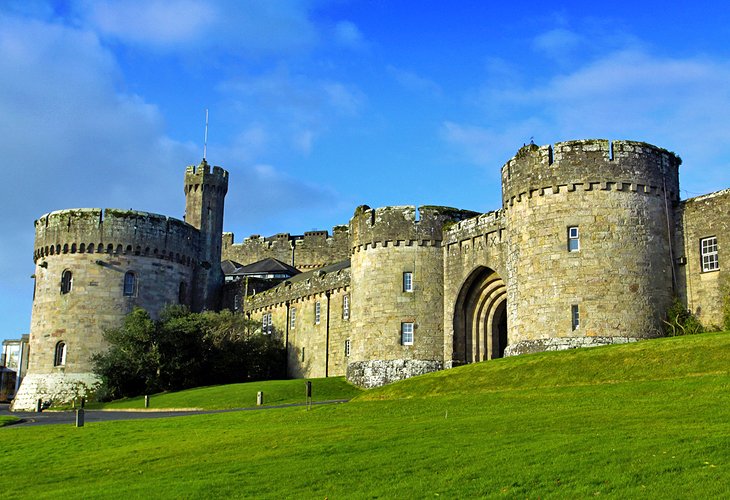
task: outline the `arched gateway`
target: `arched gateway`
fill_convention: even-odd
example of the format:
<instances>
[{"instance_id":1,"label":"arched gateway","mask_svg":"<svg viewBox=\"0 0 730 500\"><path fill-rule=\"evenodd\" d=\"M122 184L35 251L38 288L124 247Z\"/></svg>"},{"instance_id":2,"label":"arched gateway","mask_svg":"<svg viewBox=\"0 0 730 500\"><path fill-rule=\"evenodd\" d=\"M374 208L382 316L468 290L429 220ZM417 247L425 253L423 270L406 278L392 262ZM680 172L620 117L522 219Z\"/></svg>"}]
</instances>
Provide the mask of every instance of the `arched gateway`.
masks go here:
<instances>
[{"instance_id":1,"label":"arched gateway","mask_svg":"<svg viewBox=\"0 0 730 500\"><path fill-rule=\"evenodd\" d=\"M506 287L504 282L494 270L486 267L479 267L471 273L464 283L458 296L454 312L453 360L455 365L475 362L502 357L507 345Z\"/></svg>"}]
</instances>

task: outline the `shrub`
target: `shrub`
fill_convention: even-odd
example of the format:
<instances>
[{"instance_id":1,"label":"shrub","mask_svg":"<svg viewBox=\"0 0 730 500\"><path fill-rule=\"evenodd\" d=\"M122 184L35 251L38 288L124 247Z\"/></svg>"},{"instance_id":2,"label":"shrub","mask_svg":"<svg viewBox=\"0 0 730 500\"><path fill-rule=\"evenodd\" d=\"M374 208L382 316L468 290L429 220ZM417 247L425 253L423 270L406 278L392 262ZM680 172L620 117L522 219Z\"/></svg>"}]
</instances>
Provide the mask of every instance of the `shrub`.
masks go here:
<instances>
[{"instance_id":1,"label":"shrub","mask_svg":"<svg viewBox=\"0 0 730 500\"><path fill-rule=\"evenodd\" d=\"M705 329L693 313L689 311L679 298L675 298L671 306L667 312L667 319L663 320L665 324L664 332L668 336L675 336L700 333Z\"/></svg>"}]
</instances>

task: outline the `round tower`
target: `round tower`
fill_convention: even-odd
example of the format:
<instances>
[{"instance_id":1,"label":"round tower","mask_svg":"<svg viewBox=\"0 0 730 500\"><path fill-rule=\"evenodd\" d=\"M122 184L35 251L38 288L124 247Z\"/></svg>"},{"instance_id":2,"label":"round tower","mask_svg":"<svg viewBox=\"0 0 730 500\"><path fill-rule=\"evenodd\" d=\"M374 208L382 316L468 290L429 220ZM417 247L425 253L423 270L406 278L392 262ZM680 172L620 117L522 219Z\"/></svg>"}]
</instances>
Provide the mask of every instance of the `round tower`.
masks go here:
<instances>
[{"instance_id":1,"label":"round tower","mask_svg":"<svg viewBox=\"0 0 730 500\"><path fill-rule=\"evenodd\" d=\"M223 227L224 202L228 187L228 172L217 166L212 168L204 159L198 166L190 166L186 168L184 187L186 203L185 221L200 231L200 251L199 256L200 264L196 271L194 291L192 299L192 310L197 311L206 309L215 310L219 308L220 292L224 278L220 264Z\"/></svg>"},{"instance_id":2,"label":"round tower","mask_svg":"<svg viewBox=\"0 0 730 500\"><path fill-rule=\"evenodd\" d=\"M420 219L416 220L416 209L412 206L386 207L374 209L361 205L350 222L351 248L351 348L347 371L348 380L360 386L372 387L443 368L443 278L442 229L445 222L464 218L461 211L440 207L423 207L419 209Z\"/></svg>"},{"instance_id":3,"label":"round tower","mask_svg":"<svg viewBox=\"0 0 730 500\"><path fill-rule=\"evenodd\" d=\"M678 201L678 170L681 160L672 153L649 144L625 141L584 140L539 147L533 144L523 147L502 169L503 205L508 237L506 252L507 272L506 276L508 340L506 355L626 341L659 333L662 319L674 295L672 233L674 207Z\"/></svg>"},{"instance_id":4,"label":"round tower","mask_svg":"<svg viewBox=\"0 0 730 500\"><path fill-rule=\"evenodd\" d=\"M128 210L75 209L58 211L43 215L35 223L35 283L30 332L30 355L28 372L13 402L13 410L33 410L38 399L65 402L93 391L99 380L93 373L92 356L106 349L103 330L121 325L124 316L136 306L143 307L154 316L167 304L189 304L198 252L198 231L186 223L160 215Z\"/></svg>"}]
</instances>

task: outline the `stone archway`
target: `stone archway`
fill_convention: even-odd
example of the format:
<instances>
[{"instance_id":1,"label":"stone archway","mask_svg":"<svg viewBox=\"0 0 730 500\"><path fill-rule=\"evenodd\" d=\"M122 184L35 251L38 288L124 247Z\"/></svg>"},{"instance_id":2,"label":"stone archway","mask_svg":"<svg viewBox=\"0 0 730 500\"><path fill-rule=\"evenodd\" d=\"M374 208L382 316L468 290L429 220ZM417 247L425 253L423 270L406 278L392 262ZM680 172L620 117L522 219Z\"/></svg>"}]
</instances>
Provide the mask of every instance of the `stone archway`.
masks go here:
<instances>
[{"instance_id":1,"label":"stone archway","mask_svg":"<svg viewBox=\"0 0 730 500\"><path fill-rule=\"evenodd\" d=\"M495 271L486 267L478 267L465 281L457 298L454 311L453 364L456 365L475 362L502 357L507 345L506 287L503 281Z\"/></svg>"}]
</instances>

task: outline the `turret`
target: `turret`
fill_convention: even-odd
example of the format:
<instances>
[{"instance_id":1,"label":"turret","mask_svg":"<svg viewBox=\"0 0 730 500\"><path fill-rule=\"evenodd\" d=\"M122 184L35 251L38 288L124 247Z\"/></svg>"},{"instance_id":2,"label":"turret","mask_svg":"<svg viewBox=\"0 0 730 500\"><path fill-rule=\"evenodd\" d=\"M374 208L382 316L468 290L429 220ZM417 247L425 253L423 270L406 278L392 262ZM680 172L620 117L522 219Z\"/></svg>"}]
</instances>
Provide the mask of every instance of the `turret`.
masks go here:
<instances>
[{"instance_id":1,"label":"turret","mask_svg":"<svg viewBox=\"0 0 730 500\"><path fill-rule=\"evenodd\" d=\"M217 166L212 168L204 159L198 166L188 166L185 175L185 184L186 206L185 221L200 230L200 249L191 308L196 311L207 309L217 309L220 289L223 282L223 274L220 266L221 258L221 247L225 196L228 188L228 172Z\"/></svg>"}]
</instances>

